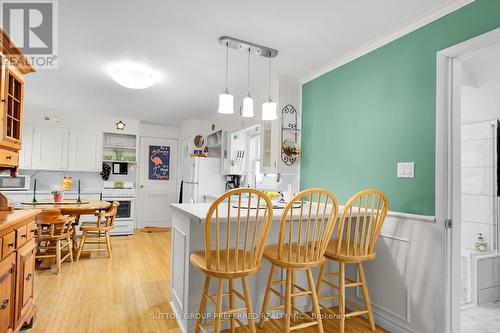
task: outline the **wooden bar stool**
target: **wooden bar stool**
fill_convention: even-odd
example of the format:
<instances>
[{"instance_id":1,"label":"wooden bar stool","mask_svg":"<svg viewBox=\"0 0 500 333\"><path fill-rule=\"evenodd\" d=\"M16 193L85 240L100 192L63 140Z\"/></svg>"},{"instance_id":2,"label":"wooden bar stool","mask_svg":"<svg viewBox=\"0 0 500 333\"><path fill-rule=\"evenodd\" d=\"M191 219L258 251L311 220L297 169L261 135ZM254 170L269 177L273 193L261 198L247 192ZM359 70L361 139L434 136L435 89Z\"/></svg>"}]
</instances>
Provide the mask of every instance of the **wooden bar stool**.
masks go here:
<instances>
[{"instance_id":1,"label":"wooden bar stool","mask_svg":"<svg viewBox=\"0 0 500 333\"><path fill-rule=\"evenodd\" d=\"M340 333L345 331L345 319L352 317L367 314L371 330L375 332L375 326L365 274L362 262L375 259L376 255L374 248L378 238L388 210L388 201L386 195L378 190L368 189L355 194L345 205L340 221L336 239L329 242L325 255L327 259L337 261L340 268L338 272L325 273L326 262L321 268L316 288L319 296L321 285L325 284L338 290L338 295L322 297L319 300L333 299L338 298L338 314L334 313L331 309L320 304L323 310L340 318ZM360 287L362 292L365 308L346 300L345 288ZM345 264L355 264L359 275L359 282L345 277ZM347 314L345 308L346 302L356 310ZM327 279L338 275L338 286Z\"/></svg>"},{"instance_id":2,"label":"wooden bar stool","mask_svg":"<svg viewBox=\"0 0 500 333\"><path fill-rule=\"evenodd\" d=\"M80 229L83 233L79 246L76 258L76 261L78 261L82 252L98 252L107 251L108 255L108 258L111 258L111 251L112 249L109 231L113 229L116 218L117 209L119 205L119 203L115 201L107 210L95 213L97 220L96 222L89 222L83 223L80 227ZM83 248L87 244L106 244L106 249L96 248Z\"/></svg>"},{"instance_id":3,"label":"wooden bar stool","mask_svg":"<svg viewBox=\"0 0 500 333\"><path fill-rule=\"evenodd\" d=\"M56 262L56 274L59 274L61 267L61 263L68 259L73 263L72 240L74 217L62 215L59 209L52 208L42 210L42 212L36 216L36 222L37 226L35 238L36 240L36 253L35 258L38 259L54 258ZM63 249L67 249L67 254L63 256Z\"/></svg>"},{"instance_id":4,"label":"wooden bar stool","mask_svg":"<svg viewBox=\"0 0 500 333\"><path fill-rule=\"evenodd\" d=\"M262 309L261 321L258 327L263 328L269 312L284 309L285 313L285 324L284 331L288 333L293 330L300 330L310 326L317 325L318 332L324 332L320 314L318 299L312 273L312 268L321 266L325 261L324 255L328 242L337 222L338 210L337 200L332 193L322 189L310 189L302 192L293 197L282 213L280 224L279 244L266 246L263 256L272 263ZM311 297L313 316L309 316L295 307L295 297L307 296ZM306 271L309 288L303 288L295 283L295 271ZM271 292L286 302L282 305L269 307ZM291 326L292 314L299 312L307 321ZM274 274L277 267L286 270L286 279L274 281ZM276 284L285 286L286 291L284 296L274 287ZM269 321L277 325L275 321Z\"/></svg>"},{"instance_id":5,"label":"wooden bar stool","mask_svg":"<svg viewBox=\"0 0 500 333\"><path fill-rule=\"evenodd\" d=\"M196 323L195 333L202 331L206 333L206 327L213 326L213 332L219 333L221 329L221 323L230 321L231 333L235 332L237 326L244 327L250 332L255 333L255 326L253 316L252 300L249 294L246 277L256 273L260 270L264 246L271 226L273 210L269 199L263 192L253 189L245 188L231 190L225 193L212 204L206 216L205 233L205 251L192 253L190 257L191 264L206 275L205 281L199 308L199 318ZM207 300L215 305L214 320L203 322L201 316L205 311ZM211 279L217 279L217 291L215 295L208 295ZM245 327L244 323L237 317L237 313L246 313L249 327ZM235 279L241 279L243 294L234 289ZM229 309L223 311L223 300L225 296L229 296ZM235 308L235 296L244 302L244 307ZM223 284L226 279L228 283L228 291L224 292Z\"/></svg>"}]
</instances>

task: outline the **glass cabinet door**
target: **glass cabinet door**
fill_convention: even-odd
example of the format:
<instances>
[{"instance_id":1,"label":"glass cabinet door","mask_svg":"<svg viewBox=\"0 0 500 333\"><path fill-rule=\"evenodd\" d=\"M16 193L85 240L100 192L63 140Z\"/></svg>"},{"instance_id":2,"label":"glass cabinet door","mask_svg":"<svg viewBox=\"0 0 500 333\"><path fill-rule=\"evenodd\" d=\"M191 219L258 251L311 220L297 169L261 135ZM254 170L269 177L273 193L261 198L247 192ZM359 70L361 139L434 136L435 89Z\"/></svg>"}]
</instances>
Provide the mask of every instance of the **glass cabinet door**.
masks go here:
<instances>
[{"instance_id":1,"label":"glass cabinet door","mask_svg":"<svg viewBox=\"0 0 500 333\"><path fill-rule=\"evenodd\" d=\"M21 144L22 113L23 113L24 86L24 82L21 76L14 71L8 69L6 65L2 67L4 79L2 83L4 84L2 96L3 96L4 110L4 125L2 138L2 142L8 142L15 146Z\"/></svg>"},{"instance_id":2,"label":"glass cabinet door","mask_svg":"<svg viewBox=\"0 0 500 333\"><path fill-rule=\"evenodd\" d=\"M261 160L262 172L267 173L275 173L277 169L276 160L276 146L277 142L275 136L276 131L275 130L276 122L270 121L264 121L261 125Z\"/></svg>"},{"instance_id":3,"label":"glass cabinet door","mask_svg":"<svg viewBox=\"0 0 500 333\"><path fill-rule=\"evenodd\" d=\"M24 90L22 78L13 71L7 70L6 76L7 80L5 99L5 109L4 140L19 143L21 142L21 126L23 103L23 97Z\"/></svg>"}]
</instances>

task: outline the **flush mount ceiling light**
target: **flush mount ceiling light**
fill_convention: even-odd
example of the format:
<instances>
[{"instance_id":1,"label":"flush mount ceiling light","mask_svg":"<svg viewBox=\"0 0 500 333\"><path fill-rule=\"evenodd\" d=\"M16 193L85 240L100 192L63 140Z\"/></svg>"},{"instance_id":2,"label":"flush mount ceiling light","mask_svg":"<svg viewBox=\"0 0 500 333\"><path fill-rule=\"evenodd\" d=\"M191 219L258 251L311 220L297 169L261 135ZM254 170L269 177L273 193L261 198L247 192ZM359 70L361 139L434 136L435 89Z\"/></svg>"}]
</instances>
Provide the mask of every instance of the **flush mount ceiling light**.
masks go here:
<instances>
[{"instance_id":1,"label":"flush mount ceiling light","mask_svg":"<svg viewBox=\"0 0 500 333\"><path fill-rule=\"evenodd\" d=\"M118 130L124 130L124 129L126 125L123 121L120 120L119 122L115 123L117 131Z\"/></svg>"},{"instance_id":2,"label":"flush mount ceiling light","mask_svg":"<svg viewBox=\"0 0 500 333\"><path fill-rule=\"evenodd\" d=\"M228 93L227 88L227 50L229 47L234 49L248 51L248 86L247 95L243 100L243 104L240 110L241 117L254 117L253 100L250 94L250 57L252 53L269 59L277 56L278 52L277 50L260 45L227 36L223 36L219 38L219 43L227 48L226 51L226 93L219 95L219 113L233 113L234 111L232 106L233 102L233 96ZM269 97L268 102L263 104L263 109L262 120L272 120L276 119L276 103L272 102L270 95L270 67L269 70ZM227 112L221 112L221 105L228 105L231 104L231 112L229 112L229 107L227 107Z\"/></svg>"},{"instance_id":3,"label":"flush mount ceiling light","mask_svg":"<svg viewBox=\"0 0 500 333\"><path fill-rule=\"evenodd\" d=\"M107 66L106 70L115 82L122 86L132 89L145 89L150 87L158 81L159 77L159 73L148 65L127 61L114 63Z\"/></svg>"}]
</instances>

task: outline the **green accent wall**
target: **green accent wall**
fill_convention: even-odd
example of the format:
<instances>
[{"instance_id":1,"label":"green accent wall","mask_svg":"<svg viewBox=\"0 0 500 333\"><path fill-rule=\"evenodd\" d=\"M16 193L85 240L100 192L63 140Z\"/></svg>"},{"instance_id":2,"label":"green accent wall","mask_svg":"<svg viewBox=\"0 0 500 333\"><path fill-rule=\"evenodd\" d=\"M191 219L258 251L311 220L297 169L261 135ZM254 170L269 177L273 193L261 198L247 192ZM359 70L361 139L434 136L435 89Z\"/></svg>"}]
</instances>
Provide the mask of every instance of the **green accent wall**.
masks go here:
<instances>
[{"instance_id":1,"label":"green accent wall","mask_svg":"<svg viewBox=\"0 0 500 333\"><path fill-rule=\"evenodd\" d=\"M499 27L500 23L500 0L477 0L469 5L423 27L343 66L329 72L303 85L302 92L302 133L301 188L322 187L331 190L342 204L351 196L363 188L380 188L388 194L391 211L428 215L435 215L435 133L436 87L436 52ZM397 179L396 174L397 161L415 161L415 179Z\"/></svg>"}]
</instances>

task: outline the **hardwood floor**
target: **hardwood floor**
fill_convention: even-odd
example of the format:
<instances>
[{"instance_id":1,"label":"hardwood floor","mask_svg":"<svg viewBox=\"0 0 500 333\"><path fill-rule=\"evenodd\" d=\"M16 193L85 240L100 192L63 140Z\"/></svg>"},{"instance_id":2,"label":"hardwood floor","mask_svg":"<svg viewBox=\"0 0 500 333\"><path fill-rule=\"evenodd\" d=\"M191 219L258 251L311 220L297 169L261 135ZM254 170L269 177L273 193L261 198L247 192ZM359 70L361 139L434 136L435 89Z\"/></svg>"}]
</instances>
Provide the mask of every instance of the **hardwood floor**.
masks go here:
<instances>
[{"instance_id":1,"label":"hardwood floor","mask_svg":"<svg viewBox=\"0 0 500 333\"><path fill-rule=\"evenodd\" d=\"M63 263L61 272L58 276L49 271L36 271L35 302L38 308L37 320L31 332L83 332L132 332L156 332L181 333L175 320L171 318L172 312L169 302L170 296L169 284L170 250L171 233L145 233L137 231L133 237L112 237L113 255L112 259L105 258L105 253L92 253L93 259L82 257L79 262ZM359 317L347 321L346 332L370 332L368 323ZM325 332L338 332L338 321L324 320ZM259 332L280 332L267 324ZM308 333L317 331L313 328L301 332ZM379 328L378 332L388 332ZM93 258L99 255L103 258ZM260 310L260 305L255 306Z\"/></svg>"}]
</instances>

